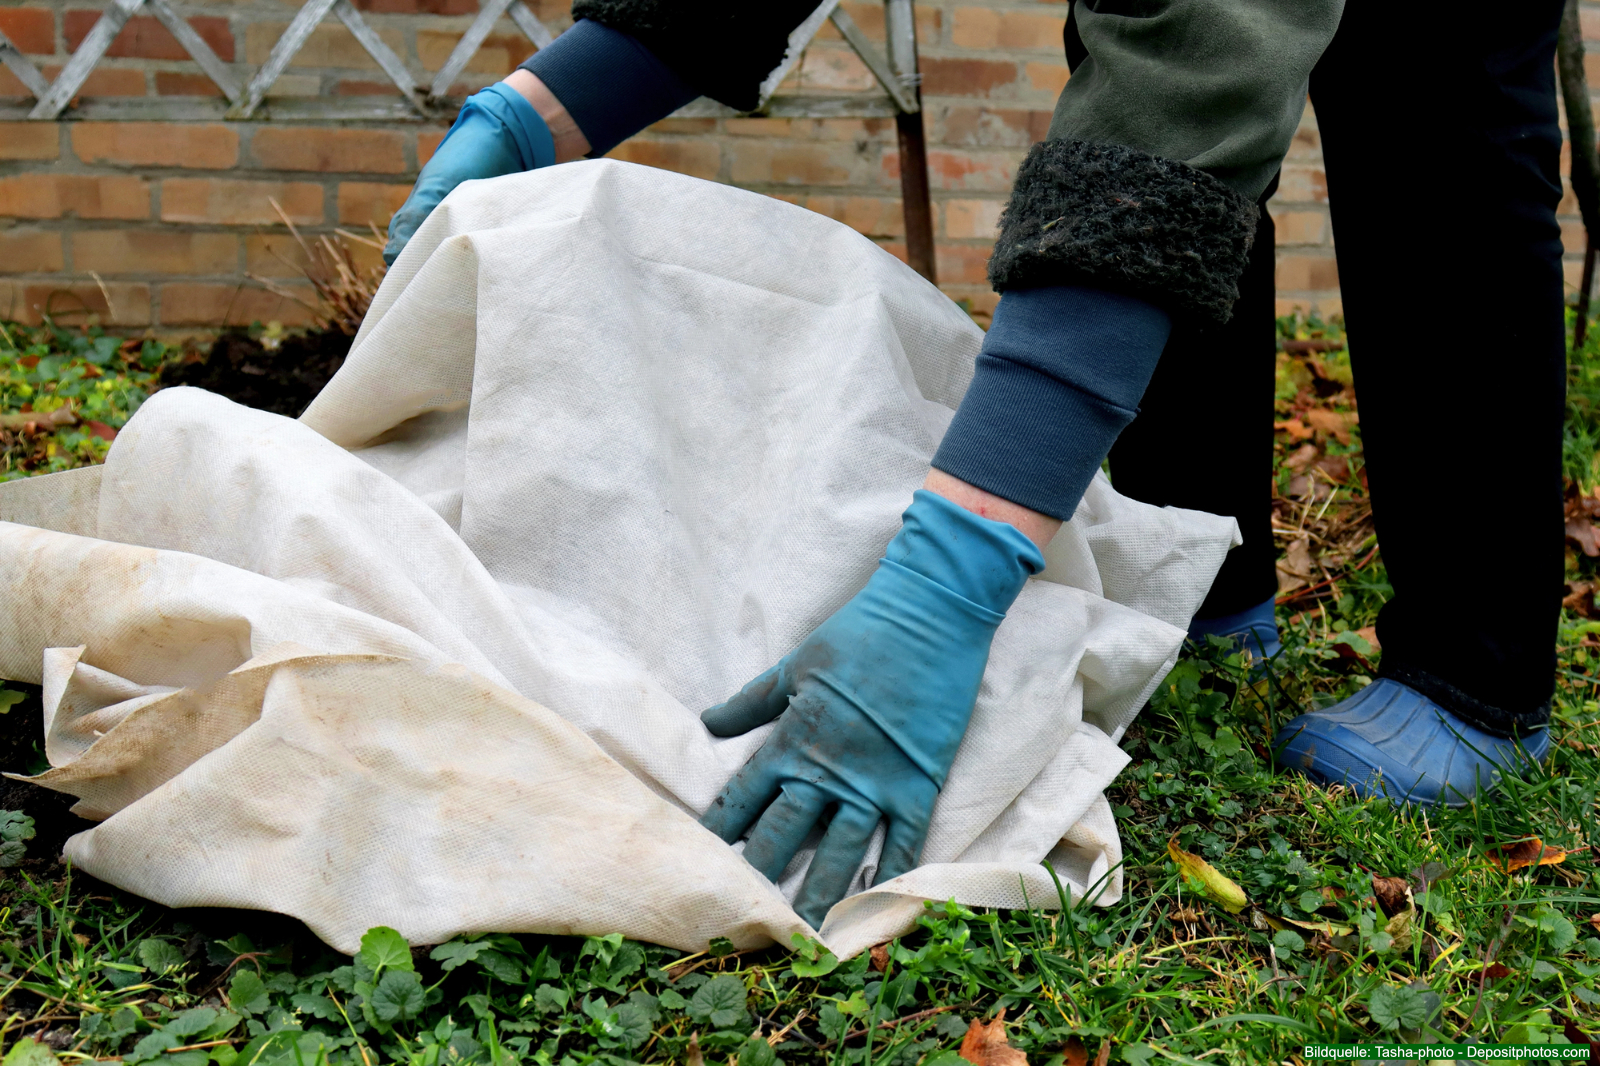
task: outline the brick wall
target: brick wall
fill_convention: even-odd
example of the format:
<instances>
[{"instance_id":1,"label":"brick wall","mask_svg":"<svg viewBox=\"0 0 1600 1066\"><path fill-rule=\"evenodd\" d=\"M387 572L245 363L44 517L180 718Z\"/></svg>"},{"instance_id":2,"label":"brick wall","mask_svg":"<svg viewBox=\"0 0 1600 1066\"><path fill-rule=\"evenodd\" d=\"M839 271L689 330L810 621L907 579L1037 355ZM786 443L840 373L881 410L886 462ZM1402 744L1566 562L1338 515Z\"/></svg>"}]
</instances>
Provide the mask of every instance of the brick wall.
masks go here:
<instances>
[{"instance_id":1,"label":"brick wall","mask_svg":"<svg viewBox=\"0 0 1600 1066\"><path fill-rule=\"evenodd\" d=\"M442 124L147 123L71 121L51 124L0 121L0 315L31 320L48 308L88 307L113 324L171 332L256 320L304 321L305 309L246 280L251 274L303 293L299 254L272 202L308 234L383 226L443 134ZM1065 4L1051 0L919 0L917 10L940 286L982 315L994 304L983 269L1015 168L1030 144L1045 133L1054 99L1068 76L1060 48ZM891 120L728 119L668 119L618 148L613 156L762 191L834 217L903 255L895 131ZM1280 307L1339 311L1337 276L1314 116L1308 109L1271 208L1278 223ZM135 16L86 84L80 98L216 95L216 91L154 18ZM419 76L437 71L476 11L476 0L355 0L369 21ZM264 59L300 0L187 0L176 7L243 81ZM342 24L323 24L272 91L274 97L397 95ZM52 78L98 16L94 0L0 0L0 28ZM791 77L789 87L810 92L871 90L872 77L829 25ZM455 87L463 93L499 79L532 49L504 19ZM845 6L871 37L882 40L882 8L875 0L847 0ZM1575 283L1582 236L1571 197L1562 207L1568 233L1569 279ZM529 3L552 30L568 25L567 0ZM0 104L25 102L26 90L0 67ZM1585 25L1600 60L1600 0L1586 0ZM1589 75L1600 87L1600 64Z\"/></svg>"}]
</instances>

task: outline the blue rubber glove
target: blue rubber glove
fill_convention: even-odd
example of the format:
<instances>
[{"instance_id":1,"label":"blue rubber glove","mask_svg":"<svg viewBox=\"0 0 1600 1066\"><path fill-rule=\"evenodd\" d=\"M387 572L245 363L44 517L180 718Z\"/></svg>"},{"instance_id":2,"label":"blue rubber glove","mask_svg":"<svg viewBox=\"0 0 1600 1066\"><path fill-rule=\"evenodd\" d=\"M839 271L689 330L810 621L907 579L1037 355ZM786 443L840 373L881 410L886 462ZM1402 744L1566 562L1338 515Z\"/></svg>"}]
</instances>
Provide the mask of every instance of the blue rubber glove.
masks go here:
<instances>
[{"instance_id":1,"label":"blue rubber glove","mask_svg":"<svg viewBox=\"0 0 1600 1066\"><path fill-rule=\"evenodd\" d=\"M995 631L1029 576L1045 567L1039 549L1015 527L978 516L936 494L918 490L877 570L862 591L813 631L800 646L726 702L703 712L702 720L716 736L739 735L777 718L779 726L713 802L701 822L731 844L750 829L743 857L775 882L829 807L837 805L795 902L796 911L815 929L848 888L881 818L889 821L875 884L900 875L917 865L933 808L971 717Z\"/></svg>"},{"instance_id":2,"label":"blue rubber glove","mask_svg":"<svg viewBox=\"0 0 1600 1066\"><path fill-rule=\"evenodd\" d=\"M499 82L469 97L442 143L422 171L408 199L390 221L388 242L382 255L387 266L391 266L413 234L433 210L460 182L521 172L555 163L555 144L547 125L528 101L508 85Z\"/></svg>"}]
</instances>

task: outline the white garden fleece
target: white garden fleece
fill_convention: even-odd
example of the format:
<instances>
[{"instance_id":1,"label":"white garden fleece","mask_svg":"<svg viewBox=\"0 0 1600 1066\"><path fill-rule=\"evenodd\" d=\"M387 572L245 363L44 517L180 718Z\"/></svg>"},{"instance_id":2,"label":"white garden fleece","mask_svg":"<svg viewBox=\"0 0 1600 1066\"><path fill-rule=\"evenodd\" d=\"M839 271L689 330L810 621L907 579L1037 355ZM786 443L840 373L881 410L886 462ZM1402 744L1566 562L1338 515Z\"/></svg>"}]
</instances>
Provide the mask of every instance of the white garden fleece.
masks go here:
<instances>
[{"instance_id":1,"label":"white garden fleece","mask_svg":"<svg viewBox=\"0 0 1600 1066\"><path fill-rule=\"evenodd\" d=\"M49 770L38 783L79 796L78 811L101 822L66 846L79 869L166 905L260 908L292 914L346 953L372 925L391 925L416 944L476 931L621 934L694 951L718 935L748 947L807 931L789 906L810 850L773 886L694 820L771 729L719 741L697 718L795 646L870 576L970 378L982 333L935 287L848 227L761 194L604 159L461 185L420 229L384 282L345 366L298 422L185 387L157 393L118 436L103 467L0 485L0 675L44 685ZM877 847L820 934L843 957L910 929L928 899L986 906L1056 905L1047 856L1071 895L1120 898L1120 841L1103 791L1127 760L1115 742L1174 660L1188 622L1238 533L1231 519L1143 505L1117 496L1102 475L1046 553L1051 567L1023 591L997 635L975 714L937 808L919 869L868 891Z\"/></svg>"}]
</instances>

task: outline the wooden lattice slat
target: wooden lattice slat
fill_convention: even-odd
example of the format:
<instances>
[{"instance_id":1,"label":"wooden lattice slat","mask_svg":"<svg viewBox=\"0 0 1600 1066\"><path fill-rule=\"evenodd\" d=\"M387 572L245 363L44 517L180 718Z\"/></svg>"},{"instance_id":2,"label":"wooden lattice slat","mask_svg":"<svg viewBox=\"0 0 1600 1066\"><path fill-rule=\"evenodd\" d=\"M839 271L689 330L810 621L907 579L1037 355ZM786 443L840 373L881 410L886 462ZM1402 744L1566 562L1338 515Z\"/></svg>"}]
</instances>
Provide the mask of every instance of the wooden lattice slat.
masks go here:
<instances>
[{"instance_id":1,"label":"wooden lattice slat","mask_svg":"<svg viewBox=\"0 0 1600 1066\"><path fill-rule=\"evenodd\" d=\"M49 83L42 73L33 65L4 33L0 30L0 61L32 92L36 99L43 96L48 89Z\"/></svg>"},{"instance_id":2,"label":"wooden lattice slat","mask_svg":"<svg viewBox=\"0 0 1600 1066\"><path fill-rule=\"evenodd\" d=\"M782 61L769 73L760 86L758 110L765 111L777 88L800 60L804 51L838 5L840 0L823 0L815 10L798 26L789 35L786 53Z\"/></svg>"},{"instance_id":3,"label":"wooden lattice slat","mask_svg":"<svg viewBox=\"0 0 1600 1066\"><path fill-rule=\"evenodd\" d=\"M95 24L65 65L54 82L39 98L28 118L37 120L55 120L77 93L130 16L145 0L114 0Z\"/></svg>"},{"instance_id":4,"label":"wooden lattice slat","mask_svg":"<svg viewBox=\"0 0 1600 1066\"><path fill-rule=\"evenodd\" d=\"M450 103L447 93L501 18L509 18L537 49L548 47L555 37L522 0L488 0L424 93L402 59L382 39L349 0L306 0L254 75L241 87L232 70L172 7L170 0L113 0L52 83L0 32L0 60L34 95L37 102L26 114L27 119L58 120L131 15L145 5L220 89L228 103L174 99L92 101L75 110L72 117L131 121L271 118L280 122L429 120ZM762 83L757 114L793 118L878 118L918 112L914 27L911 21L911 0L886 0L886 21L889 31L887 58L835 0L823 0L790 35L785 56ZM402 101L372 101L333 99L274 101L269 115L262 107L268 93L318 27L332 13L351 31L396 87ZM820 29L830 19L887 94L776 94ZM741 113L703 97L675 113L684 117L732 116ZM19 116L12 105L0 105L0 118Z\"/></svg>"},{"instance_id":5,"label":"wooden lattice slat","mask_svg":"<svg viewBox=\"0 0 1600 1066\"><path fill-rule=\"evenodd\" d=\"M188 23L174 12L166 0L145 0L152 13L190 55L206 74L218 87L230 103L236 103L240 95L240 87L231 72L205 41Z\"/></svg>"}]
</instances>

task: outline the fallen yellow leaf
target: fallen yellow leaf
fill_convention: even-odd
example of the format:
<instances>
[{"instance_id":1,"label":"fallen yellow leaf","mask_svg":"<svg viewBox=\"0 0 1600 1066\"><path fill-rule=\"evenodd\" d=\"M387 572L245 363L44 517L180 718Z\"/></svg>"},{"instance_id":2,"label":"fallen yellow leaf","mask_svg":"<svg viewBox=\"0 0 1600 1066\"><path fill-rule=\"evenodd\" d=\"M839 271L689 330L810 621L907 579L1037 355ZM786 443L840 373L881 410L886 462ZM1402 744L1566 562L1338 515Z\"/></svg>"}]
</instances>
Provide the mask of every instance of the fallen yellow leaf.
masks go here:
<instances>
[{"instance_id":1,"label":"fallen yellow leaf","mask_svg":"<svg viewBox=\"0 0 1600 1066\"><path fill-rule=\"evenodd\" d=\"M1167 847L1169 855L1177 866L1184 883L1192 890L1219 904L1231 913L1239 913L1249 903L1246 894L1238 884L1222 874L1200 857L1184 851L1178 847L1175 834L1169 841Z\"/></svg>"}]
</instances>

